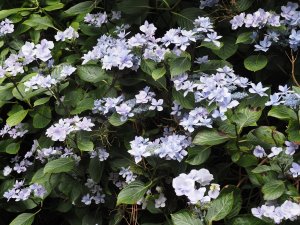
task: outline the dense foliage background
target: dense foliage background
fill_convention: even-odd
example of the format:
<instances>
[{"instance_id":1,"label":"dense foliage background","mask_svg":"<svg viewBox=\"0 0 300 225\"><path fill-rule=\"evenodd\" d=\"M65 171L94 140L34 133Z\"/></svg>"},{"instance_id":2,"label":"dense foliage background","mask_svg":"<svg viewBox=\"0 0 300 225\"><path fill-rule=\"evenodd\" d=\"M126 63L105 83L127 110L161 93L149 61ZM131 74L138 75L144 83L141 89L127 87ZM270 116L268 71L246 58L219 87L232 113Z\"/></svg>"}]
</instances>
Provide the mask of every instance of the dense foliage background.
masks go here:
<instances>
[{"instance_id":1,"label":"dense foliage background","mask_svg":"<svg viewBox=\"0 0 300 225\"><path fill-rule=\"evenodd\" d=\"M300 209L299 190L300 171L298 145L300 141L299 107L300 103L300 61L297 57L300 44L300 11L297 1L247 0L101 0L90 1L68 0L0 1L0 170L0 224L24 225L37 224L103 225L130 224L153 225L210 225L214 224L239 225L299 224Z\"/></svg>"}]
</instances>

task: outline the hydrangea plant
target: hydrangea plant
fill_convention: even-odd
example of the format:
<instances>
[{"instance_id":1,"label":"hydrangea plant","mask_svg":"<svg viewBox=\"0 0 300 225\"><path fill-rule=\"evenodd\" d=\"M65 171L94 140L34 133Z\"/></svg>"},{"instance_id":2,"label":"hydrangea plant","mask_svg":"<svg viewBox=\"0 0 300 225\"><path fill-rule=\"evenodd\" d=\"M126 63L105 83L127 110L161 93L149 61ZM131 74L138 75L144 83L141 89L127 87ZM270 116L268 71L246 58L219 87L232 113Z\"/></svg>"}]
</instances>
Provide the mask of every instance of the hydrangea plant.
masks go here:
<instances>
[{"instance_id":1,"label":"hydrangea plant","mask_svg":"<svg viewBox=\"0 0 300 225\"><path fill-rule=\"evenodd\" d=\"M0 224L20 225L43 224L98 225L102 224L181 225L245 225L300 224L299 178L300 174L300 126L299 121L300 91L298 49L300 45L300 7L297 1L211 0L94 0L90 1L68 0L14 0L0 2Z\"/></svg>"}]
</instances>

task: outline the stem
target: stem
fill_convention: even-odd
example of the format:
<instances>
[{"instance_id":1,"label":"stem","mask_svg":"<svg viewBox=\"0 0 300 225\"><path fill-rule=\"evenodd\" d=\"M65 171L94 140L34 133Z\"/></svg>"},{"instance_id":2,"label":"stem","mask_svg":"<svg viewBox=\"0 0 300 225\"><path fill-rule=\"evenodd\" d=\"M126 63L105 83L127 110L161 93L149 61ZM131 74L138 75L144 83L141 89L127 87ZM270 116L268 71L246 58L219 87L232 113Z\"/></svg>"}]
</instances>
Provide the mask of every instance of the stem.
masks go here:
<instances>
[{"instance_id":1,"label":"stem","mask_svg":"<svg viewBox=\"0 0 300 225\"><path fill-rule=\"evenodd\" d=\"M291 63L292 69L291 68L291 73L292 79L296 86L300 87L300 85L297 80L295 74L295 63L297 59L298 54L297 52L296 56L294 56L293 51L291 48L290 56L286 53L288 52L285 52Z\"/></svg>"}]
</instances>

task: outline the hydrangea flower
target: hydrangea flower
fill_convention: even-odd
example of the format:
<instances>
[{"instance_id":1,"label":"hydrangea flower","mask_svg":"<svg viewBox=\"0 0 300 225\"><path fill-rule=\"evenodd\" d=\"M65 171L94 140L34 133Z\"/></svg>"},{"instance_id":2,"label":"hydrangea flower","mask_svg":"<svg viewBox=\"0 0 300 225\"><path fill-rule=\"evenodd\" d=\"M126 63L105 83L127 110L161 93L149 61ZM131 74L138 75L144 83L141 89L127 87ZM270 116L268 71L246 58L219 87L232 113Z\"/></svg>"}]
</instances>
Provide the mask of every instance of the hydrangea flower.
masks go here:
<instances>
[{"instance_id":1,"label":"hydrangea flower","mask_svg":"<svg viewBox=\"0 0 300 225\"><path fill-rule=\"evenodd\" d=\"M300 165L297 163L293 162L292 165L292 166L289 171L291 172L293 177L295 178L299 176L300 174Z\"/></svg>"},{"instance_id":2,"label":"hydrangea flower","mask_svg":"<svg viewBox=\"0 0 300 225\"><path fill-rule=\"evenodd\" d=\"M10 20L6 18L6 19L0 22L0 37L5 36L3 35L9 34L14 32L14 25L11 20Z\"/></svg>"},{"instance_id":3,"label":"hydrangea flower","mask_svg":"<svg viewBox=\"0 0 300 225\"><path fill-rule=\"evenodd\" d=\"M211 181L214 179L212 174L206 169L202 169L198 170L193 170L188 174L181 173L180 175L173 179L172 184L173 187L177 196L181 196L183 195L187 196L190 201L191 204L197 204L198 202L203 203L203 204L209 202L213 197L213 199L218 197L220 189L220 186L217 184L211 184L210 189L208 192L206 186L210 185Z\"/></svg>"},{"instance_id":4,"label":"hydrangea flower","mask_svg":"<svg viewBox=\"0 0 300 225\"><path fill-rule=\"evenodd\" d=\"M253 155L257 157L258 158L262 158L268 155L266 153L265 151L263 147L262 149L262 147L258 145L258 147L257 145L253 151Z\"/></svg>"},{"instance_id":5,"label":"hydrangea flower","mask_svg":"<svg viewBox=\"0 0 300 225\"><path fill-rule=\"evenodd\" d=\"M77 116L73 117L75 118L60 119L59 122L53 125L49 128L48 128L46 132L46 136L50 137L53 141L63 141L66 139L67 135L74 131L78 131L82 130L87 131L91 131L91 128L96 125L90 121L92 120L85 117L81 118Z\"/></svg>"},{"instance_id":6,"label":"hydrangea flower","mask_svg":"<svg viewBox=\"0 0 300 225\"><path fill-rule=\"evenodd\" d=\"M66 30L62 32L63 31L58 31L56 35L55 36L55 40L58 41L72 40L73 38L73 40L78 38L79 36L78 32L74 30L74 28L70 26L70 27L66 29Z\"/></svg>"}]
</instances>

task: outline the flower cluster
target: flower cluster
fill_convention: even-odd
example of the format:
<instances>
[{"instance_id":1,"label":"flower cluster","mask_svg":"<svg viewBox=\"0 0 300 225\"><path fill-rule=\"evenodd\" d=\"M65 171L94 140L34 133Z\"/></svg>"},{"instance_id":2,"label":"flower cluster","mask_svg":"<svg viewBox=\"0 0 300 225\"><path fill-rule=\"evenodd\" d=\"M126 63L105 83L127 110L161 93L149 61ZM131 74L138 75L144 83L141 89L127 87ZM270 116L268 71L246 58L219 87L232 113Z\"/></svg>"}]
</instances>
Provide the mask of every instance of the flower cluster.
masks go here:
<instances>
[{"instance_id":1,"label":"flower cluster","mask_svg":"<svg viewBox=\"0 0 300 225\"><path fill-rule=\"evenodd\" d=\"M74 28L70 26L70 27L66 29L66 30L62 32L63 31L58 31L54 38L55 38L56 41L65 41L66 39L69 40L73 40L78 38L79 36L78 32L74 30Z\"/></svg>"},{"instance_id":2,"label":"flower cluster","mask_svg":"<svg viewBox=\"0 0 300 225\"><path fill-rule=\"evenodd\" d=\"M45 76L41 74L36 74L38 75L33 76L30 80L25 82L24 84L26 88L25 89L26 92L32 90L36 90L42 88L48 89L50 88L57 83L57 81L49 75Z\"/></svg>"},{"instance_id":3,"label":"flower cluster","mask_svg":"<svg viewBox=\"0 0 300 225\"><path fill-rule=\"evenodd\" d=\"M91 26L100 27L104 24L105 24L109 21L119 20L121 17L121 12L119 11L112 11L110 15L109 14L108 16L106 12L101 13L101 12L94 14L92 14L88 13L84 18L84 22Z\"/></svg>"},{"instance_id":4,"label":"flower cluster","mask_svg":"<svg viewBox=\"0 0 300 225\"><path fill-rule=\"evenodd\" d=\"M263 148L260 146L259 145L254 148L253 153L257 158L261 158L266 157L271 158L278 155L282 152L284 151L285 154L290 155L294 155L296 150L298 149L298 147L300 146L293 142L285 141L285 146L286 144L285 150L281 147L272 147L271 149L271 153L269 154L266 153L264 148Z\"/></svg>"},{"instance_id":5,"label":"flower cluster","mask_svg":"<svg viewBox=\"0 0 300 225\"><path fill-rule=\"evenodd\" d=\"M49 75L38 74L32 77L28 81L24 82L25 88L26 86L25 91L36 90L42 88L49 89L54 85L55 85L59 82L63 81L64 79L72 74L76 71L76 68L70 65L62 65L60 68L59 66L60 70L59 77L56 77Z\"/></svg>"},{"instance_id":6,"label":"flower cluster","mask_svg":"<svg viewBox=\"0 0 300 225\"><path fill-rule=\"evenodd\" d=\"M153 110L162 111L163 109L162 104L163 106L163 99L155 99L155 93L150 91L150 88L147 86L136 95L134 99L130 99L126 101L125 100L123 95L115 98L109 98L111 97L95 100L94 105L93 112L96 113L98 112L104 115L111 113L116 113L120 116L120 120L124 122L129 118L127 117L132 117L136 114L139 114L149 110Z\"/></svg>"},{"instance_id":7,"label":"flower cluster","mask_svg":"<svg viewBox=\"0 0 300 225\"><path fill-rule=\"evenodd\" d=\"M135 174L130 170L130 166L126 168L122 167L121 168L120 173L119 171L119 175L123 177L125 179L125 183L128 184L134 181L137 177L137 175L133 175Z\"/></svg>"},{"instance_id":8,"label":"flower cluster","mask_svg":"<svg viewBox=\"0 0 300 225\"><path fill-rule=\"evenodd\" d=\"M198 17L194 22L195 28L192 30L185 30L180 28L168 30L161 38L155 38L155 32L157 29L154 25L149 23L146 21L140 28L141 33L136 34L130 38L126 39L127 34L126 31L127 26L120 27L120 29L116 31L118 37L115 37L104 35L99 38L96 46L90 51L83 56L83 64L85 64L91 60L100 60L102 64L102 69L110 70L114 67L116 67L120 70L127 68L134 70L138 69L142 56L146 59L151 59L157 62L161 62L167 52L172 52L179 56L192 42L196 42L198 40L203 40L214 44L220 47L220 42L217 40L221 38L213 29L212 23L208 17ZM106 21L106 15L102 14L101 24ZM133 51L137 48L143 51ZM171 46L175 46L171 49L169 47Z\"/></svg>"},{"instance_id":9,"label":"flower cluster","mask_svg":"<svg viewBox=\"0 0 300 225\"><path fill-rule=\"evenodd\" d=\"M17 172L18 174L26 172L29 166L33 165L35 160L36 160L40 161L43 165L46 161L61 158L73 158L77 164L81 160L80 156L76 155L73 151L73 150L68 148L58 147L40 148L37 140L34 140L31 149L27 151L23 158L19 156L18 155L11 159L10 163L14 165L12 165L4 167L3 171L3 175L6 176L10 175L13 171Z\"/></svg>"},{"instance_id":10,"label":"flower cluster","mask_svg":"<svg viewBox=\"0 0 300 225\"><path fill-rule=\"evenodd\" d=\"M120 175L119 173L115 173L111 172L109 175L109 180L112 181L112 182L117 188L122 189L127 185L126 182L119 178L121 177L119 177ZM130 176L133 176L133 172L132 175Z\"/></svg>"},{"instance_id":11,"label":"flower cluster","mask_svg":"<svg viewBox=\"0 0 300 225\"><path fill-rule=\"evenodd\" d=\"M21 123L15 126L11 127L10 126L6 124L0 131L0 136L3 137L7 134L10 138L17 139L15 138L23 137L28 131L29 130L25 129L25 124Z\"/></svg>"},{"instance_id":12,"label":"flower cluster","mask_svg":"<svg viewBox=\"0 0 300 225\"><path fill-rule=\"evenodd\" d=\"M180 111L180 107L176 101L174 104L171 115L177 115L180 119L180 125L184 127L185 130L192 132L198 127L203 126L208 127L212 127L213 118L220 118L224 120L227 118L225 114L227 110L235 107L239 104L239 100L248 96L248 92L243 91L250 86L248 90L250 94L256 94L262 96L266 96L265 91L269 88L264 88L261 83L255 84L248 81L248 79L235 74L233 69L227 66L224 67L217 69L217 73L212 75L200 74L200 79L191 80L187 74L183 74L174 78L173 79L174 86L177 91L182 91L184 96L188 95L190 93L194 94L195 102L204 106L202 107L197 107L188 113L184 114ZM209 105L213 104L218 107L210 114L206 108Z\"/></svg>"},{"instance_id":13,"label":"flower cluster","mask_svg":"<svg viewBox=\"0 0 300 225\"><path fill-rule=\"evenodd\" d=\"M174 178L172 184L174 189L177 196L181 196L183 195L188 197L189 201L193 204L199 203L204 204L210 202L212 198L213 199L217 198L219 194L220 190L220 186L218 184L212 183L210 182L214 179L212 174L206 169L202 169L198 170L191 170L189 174L187 174L181 173L178 177ZM207 188L208 185L210 185L209 190Z\"/></svg>"},{"instance_id":14,"label":"flower cluster","mask_svg":"<svg viewBox=\"0 0 300 225\"><path fill-rule=\"evenodd\" d=\"M86 205L91 205L92 201L94 201L96 205L97 204L104 203L105 201L105 194L103 194L103 191L100 185L99 185L91 179L89 178L85 184L85 185L89 190L90 193L87 194L82 197L81 202L82 202Z\"/></svg>"},{"instance_id":15,"label":"flower cluster","mask_svg":"<svg viewBox=\"0 0 300 225\"><path fill-rule=\"evenodd\" d=\"M146 195L141 198L137 203L138 205L142 205L142 209L145 209L150 201L154 199L154 207L157 208L163 208L167 205L164 203L168 200L167 199L162 191L163 191L162 187L158 186L155 189L157 193L157 194L151 192L151 189L147 190Z\"/></svg>"},{"instance_id":16,"label":"flower cluster","mask_svg":"<svg viewBox=\"0 0 300 225\"><path fill-rule=\"evenodd\" d=\"M200 0L200 9L204 9L206 7L213 7L220 2L218 1L220 0Z\"/></svg>"},{"instance_id":17,"label":"flower cluster","mask_svg":"<svg viewBox=\"0 0 300 225\"><path fill-rule=\"evenodd\" d=\"M284 220L288 220L295 221L300 215L300 204L298 204L288 200L286 200L283 204L276 206L270 203L265 204L260 207L254 208L251 209L253 215L258 218L262 219L263 218L267 218L273 220L275 224L281 224Z\"/></svg>"},{"instance_id":18,"label":"flower cluster","mask_svg":"<svg viewBox=\"0 0 300 225\"><path fill-rule=\"evenodd\" d=\"M267 12L262 9L259 9L259 10L255 12L252 14L248 14L242 13L238 15L233 17L233 18L230 22L232 26L232 29L237 29L238 27L242 27L243 25L248 28L251 27L260 29L266 26L269 26L278 27L281 25L280 22L280 15L278 15L272 12Z\"/></svg>"},{"instance_id":19,"label":"flower cluster","mask_svg":"<svg viewBox=\"0 0 300 225\"><path fill-rule=\"evenodd\" d=\"M252 14L248 14L242 13L233 17L234 18L230 21L233 30L234 30L245 25L246 28L256 28L260 29L266 27L268 28L264 36L263 40L259 41L259 43L254 46L256 51L260 51L267 52L272 44L273 43L284 46L289 45L291 49L296 51L300 45L300 38L299 25L300 11L298 11L299 5L296 3L288 2L286 6L281 6L281 13L277 14L272 12L265 12L262 8ZM284 30L273 29L280 26L284 26ZM259 36L257 32L254 32L253 39Z\"/></svg>"},{"instance_id":20,"label":"flower cluster","mask_svg":"<svg viewBox=\"0 0 300 225\"><path fill-rule=\"evenodd\" d=\"M273 93L275 94L270 95L270 99L267 103L266 101L266 106L273 106L282 105L280 104L293 108L297 108L300 104L300 95L295 92L296 91L290 90L287 85L283 86L279 86L279 92Z\"/></svg>"},{"instance_id":21,"label":"flower cluster","mask_svg":"<svg viewBox=\"0 0 300 225\"><path fill-rule=\"evenodd\" d=\"M4 61L3 66L0 66L0 78L2 78L6 76L15 76L18 74L23 74L25 70L24 69L25 66L38 59L42 60L44 63L52 58L51 51L51 49L54 48L54 44L52 41L48 41L44 38L39 44L35 45L34 43L30 42L26 42L21 48L18 54L14 53L10 54L10 56Z\"/></svg>"},{"instance_id":22,"label":"flower cluster","mask_svg":"<svg viewBox=\"0 0 300 225\"><path fill-rule=\"evenodd\" d=\"M9 34L14 32L14 25L11 20L7 19L6 19L0 22L0 37L5 36L3 35Z\"/></svg>"},{"instance_id":23,"label":"flower cluster","mask_svg":"<svg viewBox=\"0 0 300 225\"><path fill-rule=\"evenodd\" d=\"M96 148L96 149L90 152L90 158L94 158L98 157L99 161L104 161L109 157L109 153L105 150L107 149L101 148Z\"/></svg>"},{"instance_id":24,"label":"flower cluster","mask_svg":"<svg viewBox=\"0 0 300 225\"><path fill-rule=\"evenodd\" d=\"M32 193L34 197L43 198L44 196L47 192L45 188L41 185L36 183L32 184L27 187L24 187L24 180L20 181L16 181L12 189L10 189L6 192L5 192L3 196L9 201L11 199L15 199L15 201L24 201L30 198L30 197Z\"/></svg>"},{"instance_id":25,"label":"flower cluster","mask_svg":"<svg viewBox=\"0 0 300 225\"><path fill-rule=\"evenodd\" d=\"M71 132L83 130L84 131L91 131L91 129L95 124L90 121L92 120L85 117L81 118L77 116L76 116L72 118L60 119L59 122L53 125L49 128L48 128L46 132L46 136L51 138L54 141L64 141Z\"/></svg>"},{"instance_id":26,"label":"flower cluster","mask_svg":"<svg viewBox=\"0 0 300 225\"><path fill-rule=\"evenodd\" d=\"M156 139L153 141L149 141L149 138L145 139L140 136L136 136L134 140L130 142L130 148L131 148L128 152L135 158L135 162L138 163L142 160L142 157L157 156L161 158L176 160L181 161L187 154L186 148L191 145L191 138L184 135L180 135L173 133Z\"/></svg>"},{"instance_id":27,"label":"flower cluster","mask_svg":"<svg viewBox=\"0 0 300 225\"><path fill-rule=\"evenodd\" d=\"M292 166L289 171L290 171L293 177L296 178L299 176L300 176L300 165L299 164L294 162L293 164L292 162Z\"/></svg>"}]
</instances>

